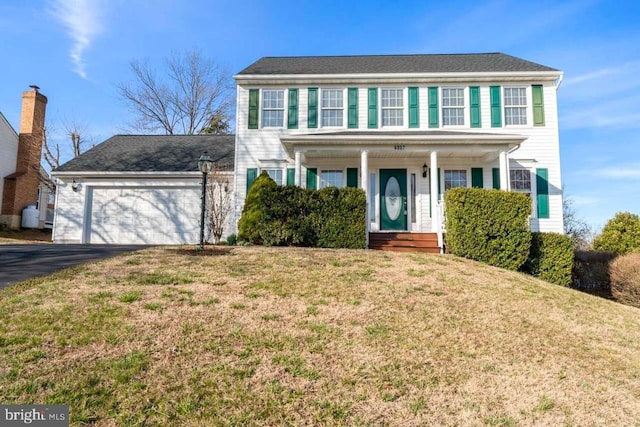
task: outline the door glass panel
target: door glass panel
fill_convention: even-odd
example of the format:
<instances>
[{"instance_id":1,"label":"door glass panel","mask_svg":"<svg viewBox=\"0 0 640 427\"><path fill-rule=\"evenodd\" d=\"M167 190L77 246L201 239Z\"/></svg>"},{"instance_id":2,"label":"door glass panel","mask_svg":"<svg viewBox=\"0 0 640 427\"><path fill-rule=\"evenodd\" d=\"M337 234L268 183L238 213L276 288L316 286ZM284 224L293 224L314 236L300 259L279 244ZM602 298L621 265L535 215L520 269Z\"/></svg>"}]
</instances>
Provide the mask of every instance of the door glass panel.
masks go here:
<instances>
[{"instance_id":1,"label":"door glass panel","mask_svg":"<svg viewBox=\"0 0 640 427\"><path fill-rule=\"evenodd\" d=\"M369 217L371 222L375 222L376 208L376 176L375 172L370 174L370 179L369 184L370 182L369 201Z\"/></svg>"},{"instance_id":2,"label":"door glass panel","mask_svg":"<svg viewBox=\"0 0 640 427\"><path fill-rule=\"evenodd\" d=\"M400 215L402 206L402 200L400 188L400 184L396 178L392 176L387 182L385 190L386 208L387 214L390 220L393 221L397 220Z\"/></svg>"}]
</instances>

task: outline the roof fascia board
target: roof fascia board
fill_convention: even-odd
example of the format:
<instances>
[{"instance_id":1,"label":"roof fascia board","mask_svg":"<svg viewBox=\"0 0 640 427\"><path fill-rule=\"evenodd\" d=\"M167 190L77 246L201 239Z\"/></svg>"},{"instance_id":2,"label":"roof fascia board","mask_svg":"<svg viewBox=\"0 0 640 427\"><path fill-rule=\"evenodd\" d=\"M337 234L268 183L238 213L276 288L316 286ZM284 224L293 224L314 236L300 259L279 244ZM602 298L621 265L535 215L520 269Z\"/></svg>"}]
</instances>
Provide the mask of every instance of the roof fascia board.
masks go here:
<instances>
[{"instance_id":1,"label":"roof fascia board","mask_svg":"<svg viewBox=\"0 0 640 427\"><path fill-rule=\"evenodd\" d=\"M115 171L73 171L57 172L55 171L50 174L58 178L162 178L166 179L179 178L200 178L203 174L197 171L175 172L137 172ZM233 171L221 171L219 172L228 175L233 175Z\"/></svg>"},{"instance_id":2,"label":"roof fascia board","mask_svg":"<svg viewBox=\"0 0 640 427\"><path fill-rule=\"evenodd\" d=\"M248 75L235 74L234 79L240 84L264 84L289 83L293 81L303 84L332 83L405 83L409 81L413 83L464 82L472 81L481 82L527 81L531 80L540 81L545 80L554 81L564 74L559 71L541 71L537 72L477 72L455 73L380 73L358 74L298 74Z\"/></svg>"}]
</instances>

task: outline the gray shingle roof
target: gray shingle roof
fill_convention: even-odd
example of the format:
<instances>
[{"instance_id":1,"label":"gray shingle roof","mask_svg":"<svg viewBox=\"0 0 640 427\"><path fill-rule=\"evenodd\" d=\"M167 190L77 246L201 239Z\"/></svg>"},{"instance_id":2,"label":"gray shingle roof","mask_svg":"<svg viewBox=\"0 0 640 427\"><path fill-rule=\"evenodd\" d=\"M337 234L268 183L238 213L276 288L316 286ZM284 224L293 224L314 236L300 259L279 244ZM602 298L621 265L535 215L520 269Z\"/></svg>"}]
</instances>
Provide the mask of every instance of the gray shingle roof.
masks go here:
<instances>
[{"instance_id":1,"label":"gray shingle roof","mask_svg":"<svg viewBox=\"0 0 640 427\"><path fill-rule=\"evenodd\" d=\"M197 160L206 150L216 163L223 164L233 170L234 163L235 135L218 136L212 135L115 135L84 153L78 157L60 166L54 172L177 172L198 171Z\"/></svg>"},{"instance_id":2,"label":"gray shingle roof","mask_svg":"<svg viewBox=\"0 0 640 427\"><path fill-rule=\"evenodd\" d=\"M320 74L366 74L389 73L442 73L465 72L518 72L559 71L555 69L503 53L478 53L474 54L432 54L398 55L346 56L273 57L263 57L242 71L237 75Z\"/></svg>"}]
</instances>

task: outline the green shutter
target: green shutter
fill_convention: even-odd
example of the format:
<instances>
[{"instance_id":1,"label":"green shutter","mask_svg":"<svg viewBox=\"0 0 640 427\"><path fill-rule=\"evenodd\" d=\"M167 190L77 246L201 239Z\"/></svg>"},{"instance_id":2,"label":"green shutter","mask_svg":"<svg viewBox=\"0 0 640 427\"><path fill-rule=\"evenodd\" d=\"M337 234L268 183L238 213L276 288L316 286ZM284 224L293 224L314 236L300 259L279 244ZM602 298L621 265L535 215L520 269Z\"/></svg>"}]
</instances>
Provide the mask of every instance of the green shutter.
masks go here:
<instances>
[{"instance_id":1,"label":"green shutter","mask_svg":"<svg viewBox=\"0 0 640 427\"><path fill-rule=\"evenodd\" d=\"M295 168L287 168L287 172L286 185L290 186L291 185L295 185Z\"/></svg>"},{"instance_id":2,"label":"green shutter","mask_svg":"<svg viewBox=\"0 0 640 427\"><path fill-rule=\"evenodd\" d=\"M419 128L419 94L418 87L408 87L408 96L409 118L409 128Z\"/></svg>"},{"instance_id":3,"label":"green shutter","mask_svg":"<svg viewBox=\"0 0 640 427\"><path fill-rule=\"evenodd\" d=\"M259 98L259 89L249 89L249 102L248 125L248 129L258 129L258 120Z\"/></svg>"},{"instance_id":4,"label":"green shutter","mask_svg":"<svg viewBox=\"0 0 640 427\"><path fill-rule=\"evenodd\" d=\"M357 188L358 186L358 169L356 168L347 168L347 187Z\"/></svg>"},{"instance_id":5,"label":"green shutter","mask_svg":"<svg viewBox=\"0 0 640 427\"><path fill-rule=\"evenodd\" d=\"M378 128L378 120L377 97L377 88L368 88L368 128Z\"/></svg>"},{"instance_id":6,"label":"green shutter","mask_svg":"<svg viewBox=\"0 0 640 427\"><path fill-rule=\"evenodd\" d=\"M499 168L492 168L493 188L494 189L500 189L500 172Z\"/></svg>"},{"instance_id":7,"label":"green shutter","mask_svg":"<svg viewBox=\"0 0 640 427\"><path fill-rule=\"evenodd\" d=\"M348 88L348 128L358 128L358 88Z\"/></svg>"},{"instance_id":8,"label":"green shutter","mask_svg":"<svg viewBox=\"0 0 640 427\"><path fill-rule=\"evenodd\" d=\"M289 92L288 113L288 129L298 129L298 89L289 89L288 94Z\"/></svg>"},{"instance_id":9,"label":"green shutter","mask_svg":"<svg viewBox=\"0 0 640 427\"><path fill-rule=\"evenodd\" d=\"M306 181L306 188L316 190L317 188L317 169L315 168L307 168Z\"/></svg>"},{"instance_id":10,"label":"green shutter","mask_svg":"<svg viewBox=\"0 0 640 427\"><path fill-rule=\"evenodd\" d=\"M428 87L428 94L429 128L435 128L439 127L438 97L438 87Z\"/></svg>"},{"instance_id":11,"label":"green shutter","mask_svg":"<svg viewBox=\"0 0 640 427\"><path fill-rule=\"evenodd\" d=\"M491 127L502 127L501 110L501 86L490 86L490 96L491 118Z\"/></svg>"},{"instance_id":12,"label":"green shutter","mask_svg":"<svg viewBox=\"0 0 640 427\"><path fill-rule=\"evenodd\" d=\"M537 214L538 218L549 218L549 194L548 173L548 169L544 168L540 168L536 169L537 201Z\"/></svg>"},{"instance_id":13,"label":"green shutter","mask_svg":"<svg viewBox=\"0 0 640 427\"><path fill-rule=\"evenodd\" d=\"M545 124L544 110L543 89L542 85L532 85L533 111L534 126L544 126Z\"/></svg>"},{"instance_id":14,"label":"green shutter","mask_svg":"<svg viewBox=\"0 0 640 427\"><path fill-rule=\"evenodd\" d=\"M258 169L256 168L249 168L248 167L246 176L247 176L246 190L247 192L248 193L251 186L256 179L258 174Z\"/></svg>"},{"instance_id":15,"label":"green shutter","mask_svg":"<svg viewBox=\"0 0 640 427\"><path fill-rule=\"evenodd\" d=\"M318 88L308 88L308 128L318 128Z\"/></svg>"},{"instance_id":16,"label":"green shutter","mask_svg":"<svg viewBox=\"0 0 640 427\"><path fill-rule=\"evenodd\" d=\"M482 188L484 187L483 180L483 168L472 168L471 171L471 177L472 187L475 188Z\"/></svg>"},{"instance_id":17,"label":"green shutter","mask_svg":"<svg viewBox=\"0 0 640 427\"><path fill-rule=\"evenodd\" d=\"M480 103L480 88L477 86L473 86L469 88L470 98L470 124L471 128L481 128Z\"/></svg>"}]
</instances>

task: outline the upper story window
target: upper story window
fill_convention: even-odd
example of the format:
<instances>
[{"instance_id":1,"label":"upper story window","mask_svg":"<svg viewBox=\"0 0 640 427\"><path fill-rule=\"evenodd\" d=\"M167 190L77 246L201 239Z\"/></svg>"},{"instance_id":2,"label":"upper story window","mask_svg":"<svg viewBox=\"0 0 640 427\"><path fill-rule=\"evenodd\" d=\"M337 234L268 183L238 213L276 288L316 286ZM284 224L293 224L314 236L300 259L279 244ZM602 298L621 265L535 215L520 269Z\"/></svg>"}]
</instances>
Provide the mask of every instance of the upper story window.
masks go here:
<instances>
[{"instance_id":1,"label":"upper story window","mask_svg":"<svg viewBox=\"0 0 640 427\"><path fill-rule=\"evenodd\" d=\"M464 126L464 88L442 88L442 106L443 126Z\"/></svg>"},{"instance_id":2,"label":"upper story window","mask_svg":"<svg viewBox=\"0 0 640 427\"><path fill-rule=\"evenodd\" d=\"M277 185L283 185L283 170L278 168L265 168L267 169L262 169L267 172L271 179L273 179Z\"/></svg>"},{"instance_id":3,"label":"upper story window","mask_svg":"<svg viewBox=\"0 0 640 427\"><path fill-rule=\"evenodd\" d=\"M508 87L504 87L504 95L505 125L527 125L527 105L526 88Z\"/></svg>"},{"instance_id":4,"label":"upper story window","mask_svg":"<svg viewBox=\"0 0 640 427\"><path fill-rule=\"evenodd\" d=\"M322 94L321 103L322 127L342 127L343 125L344 108L343 97L343 89L323 89Z\"/></svg>"},{"instance_id":5,"label":"upper story window","mask_svg":"<svg viewBox=\"0 0 640 427\"><path fill-rule=\"evenodd\" d=\"M531 195L531 172L527 169L510 169L510 182L512 191L523 192Z\"/></svg>"},{"instance_id":6,"label":"upper story window","mask_svg":"<svg viewBox=\"0 0 640 427\"><path fill-rule=\"evenodd\" d=\"M467 187L467 170L444 170L444 190L446 191L452 188L459 187Z\"/></svg>"},{"instance_id":7,"label":"upper story window","mask_svg":"<svg viewBox=\"0 0 640 427\"><path fill-rule=\"evenodd\" d=\"M283 127L284 119L284 90L263 90L262 95L263 95L262 110L262 127Z\"/></svg>"},{"instance_id":8,"label":"upper story window","mask_svg":"<svg viewBox=\"0 0 640 427\"><path fill-rule=\"evenodd\" d=\"M381 116L382 126L403 126L403 89L381 89Z\"/></svg>"},{"instance_id":9,"label":"upper story window","mask_svg":"<svg viewBox=\"0 0 640 427\"><path fill-rule=\"evenodd\" d=\"M321 178L320 184L320 188L324 188L327 187L332 186L340 188L344 186L343 183L343 170L322 170L320 178Z\"/></svg>"}]
</instances>

